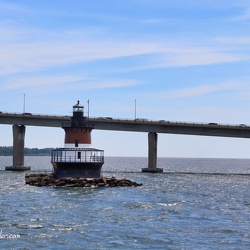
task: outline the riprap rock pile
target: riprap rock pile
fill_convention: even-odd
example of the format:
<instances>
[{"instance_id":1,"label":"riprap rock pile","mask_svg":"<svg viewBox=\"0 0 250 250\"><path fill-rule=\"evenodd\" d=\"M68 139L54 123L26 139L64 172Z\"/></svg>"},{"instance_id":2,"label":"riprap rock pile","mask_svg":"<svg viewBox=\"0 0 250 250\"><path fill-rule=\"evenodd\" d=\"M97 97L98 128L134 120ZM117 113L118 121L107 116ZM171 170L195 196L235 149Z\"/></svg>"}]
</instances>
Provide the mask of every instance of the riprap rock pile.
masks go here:
<instances>
[{"instance_id":1,"label":"riprap rock pile","mask_svg":"<svg viewBox=\"0 0 250 250\"><path fill-rule=\"evenodd\" d=\"M38 174L26 174L25 176L25 180L26 184L30 185L39 186L44 186L65 187L88 187L92 188L101 187L133 187L140 186L142 185L127 179L116 179L115 177L107 178L109 177L91 178L73 178L69 177L65 178L55 178L53 173L48 174L46 173L42 173Z\"/></svg>"}]
</instances>

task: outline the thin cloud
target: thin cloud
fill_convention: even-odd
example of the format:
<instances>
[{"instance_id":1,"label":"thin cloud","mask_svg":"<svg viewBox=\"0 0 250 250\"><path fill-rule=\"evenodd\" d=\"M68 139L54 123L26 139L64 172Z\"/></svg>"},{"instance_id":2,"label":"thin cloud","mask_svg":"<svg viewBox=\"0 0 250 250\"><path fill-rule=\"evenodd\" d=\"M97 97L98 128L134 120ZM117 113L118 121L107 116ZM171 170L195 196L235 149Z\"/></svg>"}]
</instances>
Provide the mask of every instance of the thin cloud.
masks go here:
<instances>
[{"instance_id":1,"label":"thin cloud","mask_svg":"<svg viewBox=\"0 0 250 250\"><path fill-rule=\"evenodd\" d=\"M242 14L233 18L232 19L232 20L236 20L237 22L237 20L241 21L248 20L250 19L250 6L247 6L243 12L242 13Z\"/></svg>"},{"instance_id":2,"label":"thin cloud","mask_svg":"<svg viewBox=\"0 0 250 250\"><path fill-rule=\"evenodd\" d=\"M141 43L136 44L130 43L123 43L118 44L114 42L81 42L83 43L75 42L47 42L45 43L40 43L18 44L6 45L0 49L1 58L0 59L0 74L7 74L21 72L25 71L26 72L45 69L50 67L78 63L87 62L97 60L109 59L125 57L145 54L154 53L158 53L162 50L156 45Z\"/></svg>"},{"instance_id":3,"label":"thin cloud","mask_svg":"<svg viewBox=\"0 0 250 250\"><path fill-rule=\"evenodd\" d=\"M201 96L215 92L223 91L232 89L234 88L234 84L230 84L230 83L229 84L213 85L206 85L190 88L186 88L175 91L169 92L166 93L165 97L173 99L188 98L194 97Z\"/></svg>"},{"instance_id":4,"label":"thin cloud","mask_svg":"<svg viewBox=\"0 0 250 250\"><path fill-rule=\"evenodd\" d=\"M2 91L3 90L10 90L20 88L28 88L33 87L37 88L42 87L50 87L63 85L86 80L83 77L79 76L61 76L59 77L46 77L26 78L16 78L9 80L6 84L1 86Z\"/></svg>"},{"instance_id":5,"label":"thin cloud","mask_svg":"<svg viewBox=\"0 0 250 250\"><path fill-rule=\"evenodd\" d=\"M64 42L48 42L44 43L14 44L6 45L0 49L1 58L0 59L0 75L22 72L30 72L65 65L70 65L76 63L81 63L99 60L112 59L119 58L142 55L150 55L147 65L153 68L162 67L179 67L197 65L203 65L227 62L235 62L249 59L248 56L226 52L214 51L212 49L202 48L192 48L186 49L180 46L172 47L160 43L130 42L132 43L101 42L103 43L95 42ZM139 67L138 63L135 67Z\"/></svg>"},{"instance_id":6,"label":"thin cloud","mask_svg":"<svg viewBox=\"0 0 250 250\"><path fill-rule=\"evenodd\" d=\"M154 24L152 25L157 24L162 24L167 23L170 21L167 19L163 19L165 18L159 19L161 18L157 19L148 19L142 20L142 23L147 24Z\"/></svg>"},{"instance_id":7,"label":"thin cloud","mask_svg":"<svg viewBox=\"0 0 250 250\"><path fill-rule=\"evenodd\" d=\"M246 45L250 44L250 37L219 37L215 39L215 41L226 44L242 44L242 45L246 44Z\"/></svg>"},{"instance_id":8,"label":"thin cloud","mask_svg":"<svg viewBox=\"0 0 250 250\"><path fill-rule=\"evenodd\" d=\"M186 44L185 41L174 43L173 39L170 40L160 39L156 42L148 41L120 40L109 38L98 39L92 37L89 30L73 30L71 35L69 30L58 32L53 32L41 30L25 29L5 25L0 23L0 75L24 72L40 71L62 66L82 63L94 61L147 55L147 60L143 61L136 61L130 68L139 69L170 67L183 67L197 65L206 65L218 63L236 62L249 59L248 55L233 51L226 51L221 42L216 44L200 47ZM165 22L165 19L148 19L149 22ZM212 47L217 46L217 48Z\"/></svg>"},{"instance_id":9,"label":"thin cloud","mask_svg":"<svg viewBox=\"0 0 250 250\"><path fill-rule=\"evenodd\" d=\"M194 48L186 49L180 48L179 52L175 50L174 53L166 53L161 55L156 58L155 63L155 67L179 67L196 66L223 63L237 62L247 60L249 59L249 56L233 53L222 51L225 49L221 49L221 51L218 51L218 49L214 49L214 50L206 48Z\"/></svg>"},{"instance_id":10,"label":"thin cloud","mask_svg":"<svg viewBox=\"0 0 250 250\"><path fill-rule=\"evenodd\" d=\"M131 80L105 80L107 81L102 81L93 83L86 85L85 86L85 87L93 89L97 89L116 88L121 88L133 86L141 84L140 83L139 81Z\"/></svg>"},{"instance_id":11,"label":"thin cloud","mask_svg":"<svg viewBox=\"0 0 250 250\"><path fill-rule=\"evenodd\" d=\"M12 3L8 2L2 2L4 1L0 2L0 8L1 12L11 11L11 12L15 11L16 12L27 12L28 10L29 9L25 8L24 7L17 4Z\"/></svg>"},{"instance_id":12,"label":"thin cloud","mask_svg":"<svg viewBox=\"0 0 250 250\"><path fill-rule=\"evenodd\" d=\"M119 88L123 88L133 86L140 84L140 81L131 80L111 79L99 80L93 81L92 77L90 78L81 76L71 75L66 76L43 77L43 76L32 78L13 78L5 84L1 86L2 91L6 90L23 89L27 89L34 88L37 93L41 91L45 92L60 91L73 90L71 89L77 90L96 89Z\"/></svg>"}]
</instances>

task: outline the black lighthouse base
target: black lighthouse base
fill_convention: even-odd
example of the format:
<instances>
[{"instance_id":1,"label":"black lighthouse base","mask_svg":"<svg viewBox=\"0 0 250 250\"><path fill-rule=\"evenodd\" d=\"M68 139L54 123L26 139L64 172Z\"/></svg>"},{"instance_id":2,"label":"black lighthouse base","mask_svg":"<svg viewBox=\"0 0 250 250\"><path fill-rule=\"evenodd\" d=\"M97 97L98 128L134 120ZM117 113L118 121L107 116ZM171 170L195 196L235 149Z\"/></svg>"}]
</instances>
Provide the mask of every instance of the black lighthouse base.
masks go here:
<instances>
[{"instance_id":1,"label":"black lighthouse base","mask_svg":"<svg viewBox=\"0 0 250 250\"><path fill-rule=\"evenodd\" d=\"M101 175L101 168L103 164L103 162L79 162L81 163L75 162L52 162L52 166L53 164L55 178L62 178L66 177L79 178L83 177L86 178L99 178Z\"/></svg>"}]
</instances>

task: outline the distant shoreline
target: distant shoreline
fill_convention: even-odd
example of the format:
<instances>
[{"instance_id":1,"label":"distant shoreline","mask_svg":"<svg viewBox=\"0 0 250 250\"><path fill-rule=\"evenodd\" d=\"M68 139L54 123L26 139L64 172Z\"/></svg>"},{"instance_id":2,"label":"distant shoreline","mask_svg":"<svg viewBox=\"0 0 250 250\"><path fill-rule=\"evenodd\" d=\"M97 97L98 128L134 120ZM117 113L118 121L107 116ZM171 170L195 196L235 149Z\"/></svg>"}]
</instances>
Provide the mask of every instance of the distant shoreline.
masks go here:
<instances>
[{"instance_id":1,"label":"distant shoreline","mask_svg":"<svg viewBox=\"0 0 250 250\"><path fill-rule=\"evenodd\" d=\"M24 155L27 156L50 156L51 154L51 150L55 149L53 148L44 148L40 149L36 148L24 148ZM12 156L13 154L13 147L11 146L0 146L0 156Z\"/></svg>"}]
</instances>

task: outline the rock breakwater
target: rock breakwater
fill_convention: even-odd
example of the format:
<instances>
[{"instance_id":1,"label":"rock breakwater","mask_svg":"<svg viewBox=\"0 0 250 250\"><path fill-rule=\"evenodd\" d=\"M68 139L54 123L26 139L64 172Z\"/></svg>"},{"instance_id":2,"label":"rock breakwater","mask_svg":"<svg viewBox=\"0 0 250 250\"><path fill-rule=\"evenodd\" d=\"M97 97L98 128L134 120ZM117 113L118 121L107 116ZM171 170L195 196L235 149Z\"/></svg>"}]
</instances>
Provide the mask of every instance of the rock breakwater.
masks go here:
<instances>
[{"instance_id":1,"label":"rock breakwater","mask_svg":"<svg viewBox=\"0 0 250 250\"><path fill-rule=\"evenodd\" d=\"M91 178L73 178L69 177L65 178L55 178L53 173L48 174L46 173L42 173L40 174L26 174L25 177L25 181L27 185L40 186L64 187L88 187L92 188L101 187L132 187L141 186L142 184L137 183L127 179L116 179L115 177L107 178L109 177Z\"/></svg>"}]
</instances>

